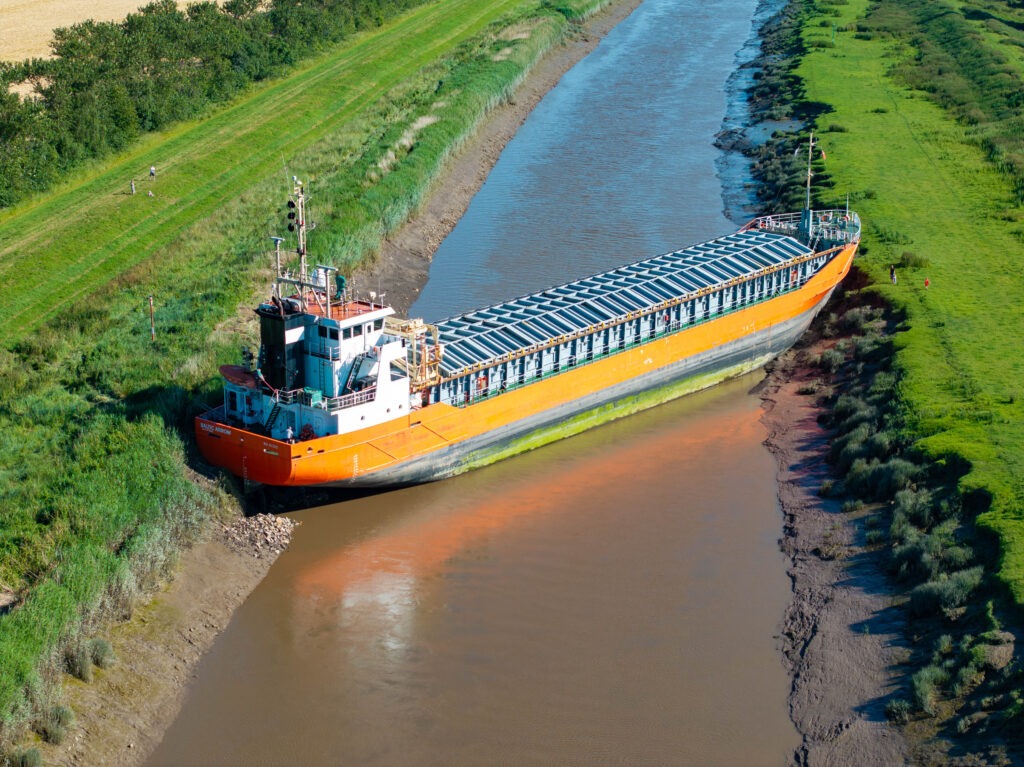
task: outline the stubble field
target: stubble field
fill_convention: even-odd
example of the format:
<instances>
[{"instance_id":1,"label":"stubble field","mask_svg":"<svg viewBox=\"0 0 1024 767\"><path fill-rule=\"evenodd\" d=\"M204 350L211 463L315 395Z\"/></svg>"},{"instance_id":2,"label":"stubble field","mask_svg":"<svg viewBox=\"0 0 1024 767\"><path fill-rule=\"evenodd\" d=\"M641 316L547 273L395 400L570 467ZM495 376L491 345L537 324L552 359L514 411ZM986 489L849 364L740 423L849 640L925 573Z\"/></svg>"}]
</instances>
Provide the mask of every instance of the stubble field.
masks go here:
<instances>
[{"instance_id":1,"label":"stubble field","mask_svg":"<svg viewBox=\"0 0 1024 767\"><path fill-rule=\"evenodd\" d=\"M52 33L55 28L68 26L90 19L97 21L111 21L121 19L145 4L144 0L4 0L0 5L0 60L17 61L35 57L49 56Z\"/></svg>"}]
</instances>

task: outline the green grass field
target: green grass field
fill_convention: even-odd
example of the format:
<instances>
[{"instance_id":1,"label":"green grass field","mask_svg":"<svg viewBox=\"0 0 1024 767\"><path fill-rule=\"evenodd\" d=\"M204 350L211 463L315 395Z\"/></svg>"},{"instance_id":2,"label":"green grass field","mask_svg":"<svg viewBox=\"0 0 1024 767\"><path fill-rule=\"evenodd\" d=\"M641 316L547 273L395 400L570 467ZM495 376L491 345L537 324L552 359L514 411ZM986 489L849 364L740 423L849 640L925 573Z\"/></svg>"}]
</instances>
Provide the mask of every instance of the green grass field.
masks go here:
<instances>
[{"instance_id":1,"label":"green grass field","mask_svg":"<svg viewBox=\"0 0 1024 767\"><path fill-rule=\"evenodd\" d=\"M353 130L353 124L392 89L409 80L499 18L527 5L523 0L450 0L420 7L393 24L362 35L341 50L320 58L293 76L263 88L236 104L201 122L187 124L144 141L136 150L76 177L56 193L0 215L0 280L17 298L0 332L0 341L19 337L58 311L177 240L187 228L204 219L211 230L220 224L213 213L244 196L258 183L274 178L284 191L292 174L319 173L324 169L296 162L305 151L328 138ZM157 181L150 183L147 169L154 164L158 170ZM129 195L130 179L135 178L138 194Z\"/></svg>"},{"instance_id":2,"label":"green grass field","mask_svg":"<svg viewBox=\"0 0 1024 767\"><path fill-rule=\"evenodd\" d=\"M923 94L899 85L890 75L891 68L914 54L906 42L882 36L866 39L853 33L853 25L869 9L867 0L826 7L839 31L831 48L832 28L810 21L804 33L811 50L797 71L807 84L807 99L832 106L818 124L837 128L820 133L821 145L827 152L834 201L841 201L848 192L866 224L864 264L879 282L881 291L906 312L906 328L898 333L898 364L904 373L901 391L919 448L936 458L957 454L969 460L972 469L960 484L969 499L992 502L977 522L997 534L1001 545L1000 577L1008 584L1018 603L1024 603L1024 349L1019 341L1024 332L1024 282L1020 275L1024 213L1016 200L1011 178L989 162L978 138L981 131L957 121ZM888 265L899 263L906 253L928 260L928 267L898 270L899 285L888 285Z\"/></svg>"}]
</instances>

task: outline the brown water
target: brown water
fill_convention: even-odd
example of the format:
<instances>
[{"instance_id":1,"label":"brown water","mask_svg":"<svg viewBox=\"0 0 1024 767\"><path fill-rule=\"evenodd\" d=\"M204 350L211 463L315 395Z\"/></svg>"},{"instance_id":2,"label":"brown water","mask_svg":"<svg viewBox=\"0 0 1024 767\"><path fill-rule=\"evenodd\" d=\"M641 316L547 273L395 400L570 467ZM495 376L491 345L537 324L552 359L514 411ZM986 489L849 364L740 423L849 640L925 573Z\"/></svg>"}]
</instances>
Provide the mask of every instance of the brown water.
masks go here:
<instances>
[{"instance_id":1,"label":"brown water","mask_svg":"<svg viewBox=\"0 0 1024 767\"><path fill-rule=\"evenodd\" d=\"M765 448L754 375L452 480L358 499L294 514L303 523L284 554L202 661L181 713L149 765L782 765L800 740L786 715L788 687L775 637L789 593L782 555L773 462ZM431 320L727 232L712 140L726 110L725 84L749 35L755 0L647 0L533 112L436 259L416 312Z\"/></svg>"},{"instance_id":2,"label":"brown water","mask_svg":"<svg viewBox=\"0 0 1024 767\"><path fill-rule=\"evenodd\" d=\"M773 636L789 593L776 540L781 519L771 492L775 466L764 446L758 399L748 391L759 377L748 377L453 480L304 511L294 541L201 664L185 708L149 764L554 765L558 764L699 765L782 765L798 741L786 713L787 682Z\"/></svg>"}]
</instances>

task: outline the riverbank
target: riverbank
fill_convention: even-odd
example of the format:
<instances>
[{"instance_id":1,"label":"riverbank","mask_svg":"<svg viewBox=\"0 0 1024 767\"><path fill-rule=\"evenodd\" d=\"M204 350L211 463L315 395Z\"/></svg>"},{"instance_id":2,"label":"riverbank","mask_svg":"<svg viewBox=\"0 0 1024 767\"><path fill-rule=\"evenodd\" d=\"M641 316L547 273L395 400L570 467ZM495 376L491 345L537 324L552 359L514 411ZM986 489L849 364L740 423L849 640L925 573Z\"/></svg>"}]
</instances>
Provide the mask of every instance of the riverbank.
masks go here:
<instances>
[{"instance_id":1,"label":"riverbank","mask_svg":"<svg viewBox=\"0 0 1024 767\"><path fill-rule=\"evenodd\" d=\"M798 356L776 367L765 390L772 403L765 418L771 432L780 466L780 493L786 513L785 551L793 560L794 600L782 626L784 651L794 680L791 712L805 740L797 763L893 763L901 752L877 706L887 683L882 671L892 663L886 634L876 622L879 595L868 581L870 557L863 557L854 546L859 532L837 525L837 510L823 505L816 495L823 471L824 436L810 411L810 399L798 393L804 374ZM124 629L153 654L133 660L134 651L118 633L113 639L127 681L118 682L112 670L91 685L72 683L74 692L95 688L95 699L71 733L61 764L142 764L180 708L195 664L268 570L275 554L259 558L239 554L216 538L185 554L176 581ZM548 55L516 93L515 101L499 108L453 161L416 218L390 240L373 266L356 278L388 285L388 296L401 314L410 307L425 281L432 253L459 219L505 145L545 92L611 28L637 5L631 0L593 18L576 36ZM821 555L834 546L843 546L846 560ZM851 631L850 626L870 626L870 631Z\"/></svg>"},{"instance_id":2,"label":"riverbank","mask_svg":"<svg viewBox=\"0 0 1024 767\"><path fill-rule=\"evenodd\" d=\"M819 397L807 393L818 389L821 371L811 364L833 342L811 336L773 363L761 392L764 409L762 420L768 432L766 444L778 463L778 497L784 520L781 544L794 594L783 618L780 637L782 653L792 681L789 699L790 716L804 741L792 759L795 765L836 764L903 764L908 750L901 733L886 722L885 705L900 684L892 670L910 655L902 632L904 618L895 606L884 570L882 550L865 546L867 510L841 513L840 502L819 497L818 490L834 475L826 460L830 437L819 421Z\"/></svg>"},{"instance_id":3,"label":"riverbank","mask_svg":"<svg viewBox=\"0 0 1024 767\"><path fill-rule=\"evenodd\" d=\"M72 765L116 765L130 767L143 764L179 712L198 661L229 622L233 614L264 577L281 550L258 537L243 547L232 542L240 535L238 526L232 525L211 530L209 539L183 553L173 581L128 621L112 629L110 639L119 662L108 671L97 671L94 680L87 684L66 676L67 702L77 715L65 741L60 746L38 743L45 764ZM495 109L452 159L417 215L385 243L380 256L356 278L388 285L388 298L400 314L409 308L426 281L431 256L466 209L505 146L544 94L556 85L564 73L596 47L601 38L639 5L640 0L616 1L581 24L575 34L544 56L516 91L515 98Z\"/></svg>"}]
</instances>

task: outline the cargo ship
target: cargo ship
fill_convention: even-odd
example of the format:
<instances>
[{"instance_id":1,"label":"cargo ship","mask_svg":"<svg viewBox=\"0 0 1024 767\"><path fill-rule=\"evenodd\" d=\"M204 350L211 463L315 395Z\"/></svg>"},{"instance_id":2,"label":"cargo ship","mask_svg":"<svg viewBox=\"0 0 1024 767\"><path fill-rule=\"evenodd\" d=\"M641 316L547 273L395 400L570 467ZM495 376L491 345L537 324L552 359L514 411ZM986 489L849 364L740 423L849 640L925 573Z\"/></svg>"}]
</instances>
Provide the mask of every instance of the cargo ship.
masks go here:
<instances>
[{"instance_id":1,"label":"cargo ship","mask_svg":"<svg viewBox=\"0 0 1024 767\"><path fill-rule=\"evenodd\" d=\"M269 300L257 306L261 343L257 356L248 352L243 365L223 365L223 403L195 418L195 436L204 459L250 482L278 486L359 487L401 486L449 477L754 370L792 346L849 270L860 239L860 218L849 209L811 210L809 170L807 205L801 212L757 217L734 233L433 323L399 317L373 293L357 297L333 266L308 266L306 247L306 193L297 182L288 203L297 237L297 272L282 269L281 238L276 238L277 276Z\"/></svg>"}]
</instances>

